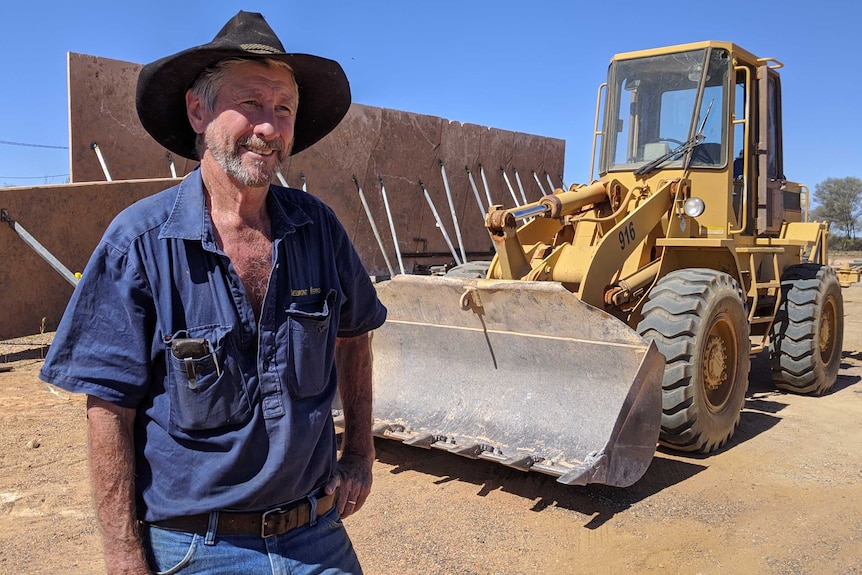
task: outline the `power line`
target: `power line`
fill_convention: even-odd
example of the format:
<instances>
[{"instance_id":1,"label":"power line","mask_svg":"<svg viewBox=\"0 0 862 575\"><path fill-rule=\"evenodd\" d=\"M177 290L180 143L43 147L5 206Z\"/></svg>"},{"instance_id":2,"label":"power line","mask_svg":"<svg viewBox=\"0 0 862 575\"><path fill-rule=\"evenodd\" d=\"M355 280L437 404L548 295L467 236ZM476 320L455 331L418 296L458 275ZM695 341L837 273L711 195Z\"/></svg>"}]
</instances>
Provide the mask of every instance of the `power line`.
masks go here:
<instances>
[{"instance_id":1,"label":"power line","mask_svg":"<svg viewBox=\"0 0 862 575\"><path fill-rule=\"evenodd\" d=\"M59 146L29 143L8 141L0 140L0 144L23 147L69 150L67 146ZM67 177L70 175L68 174L58 174L54 175L34 176L0 176L0 180L37 180Z\"/></svg>"},{"instance_id":2,"label":"power line","mask_svg":"<svg viewBox=\"0 0 862 575\"><path fill-rule=\"evenodd\" d=\"M0 179L15 180L34 179L53 178L62 177L66 177L70 174L59 174L57 175L33 176L26 177L6 176L0 176Z\"/></svg>"},{"instance_id":3,"label":"power line","mask_svg":"<svg viewBox=\"0 0 862 575\"><path fill-rule=\"evenodd\" d=\"M38 144L26 143L19 142L5 141L0 140L0 144L16 146L25 147L45 148L54 149L62 149L67 150L69 146L59 146Z\"/></svg>"}]
</instances>

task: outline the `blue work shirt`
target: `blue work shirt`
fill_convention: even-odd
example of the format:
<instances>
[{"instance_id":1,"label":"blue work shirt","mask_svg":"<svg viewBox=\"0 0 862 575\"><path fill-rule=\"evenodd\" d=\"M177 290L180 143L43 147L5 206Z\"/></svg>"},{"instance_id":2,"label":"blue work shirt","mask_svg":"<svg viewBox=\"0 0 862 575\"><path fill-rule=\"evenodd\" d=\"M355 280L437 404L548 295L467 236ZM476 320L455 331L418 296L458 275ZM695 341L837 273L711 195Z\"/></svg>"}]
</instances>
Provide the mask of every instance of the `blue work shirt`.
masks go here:
<instances>
[{"instance_id":1,"label":"blue work shirt","mask_svg":"<svg viewBox=\"0 0 862 575\"><path fill-rule=\"evenodd\" d=\"M382 325L387 313L346 233L329 207L301 190L271 186L267 200L273 240L273 264L259 324L232 263L216 243L200 173L197 169L177 186L139 201L122 212L110 225L91 258L62 319L41 372L42 379L69 391L89 394L138 412L135 423L136 478L139 518L147 521L227 509L250 511L265 510L306 496L329 480L336 466L336 442L330 407L338 387L334 359L336 337L358 336ZM170 348L173 338L204 338L213 352L193 360L191 378L185 360L175 357Z\"/></svg>"}]
</instances>

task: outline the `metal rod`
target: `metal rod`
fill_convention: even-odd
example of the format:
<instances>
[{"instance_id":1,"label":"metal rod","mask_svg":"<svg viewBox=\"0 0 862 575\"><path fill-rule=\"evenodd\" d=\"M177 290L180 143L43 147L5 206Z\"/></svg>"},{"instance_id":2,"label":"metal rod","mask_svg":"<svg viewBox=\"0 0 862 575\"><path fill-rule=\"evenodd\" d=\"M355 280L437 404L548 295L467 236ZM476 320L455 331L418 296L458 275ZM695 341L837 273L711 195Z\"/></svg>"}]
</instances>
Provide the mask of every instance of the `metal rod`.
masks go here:
<instances>
[{"instance_id":1,"label":"metal rod","mask_svg":"<svg viewBox=\"0 0 862 575\"><path fill-rule=\"evenodd\" d=\"M547 195L536 171L534 170L533 169L532 174L539 188L542 195L542 196Z\"/></svg>"},{"instance_id":2,"label":"metal rod","mask_svg":"<svg viewBox=\"0 0 862 575\"><path fill-rule=\"evenodd\" d=\"M78 284L79 278L66 267L52 254L28 232L10 216L7 210L4 207L0 212L0 221L4 221L8 223L15 233L26 243L56 271L68 282L74 287Z\"/></svg>"},{"instance_id":3,"label":"metal rod","mask_svg":"<svg viewBox=\"0 0 862 575\"><path fill-rule=\"evenodd\" d=\"M546 172L544 172L552 194L555 189L556 189L551 179L550 175Z\"/></svg>"},{"instance_id":4,"label":"metal rod","mask_svg":"<svg viewBox=\"0 0 862 575\"><path fill-rule=\"evenodd\" d=\"M527 206L513 210L509 213L516 219L527 219L550 211L549 207L543 204L537 204L539 205Z\"/></svg>"},{"instance_id":5,"label":"metal rod","mask_svg":"<svg viewBox=\"0 0 862 575\"><path fill-rule=\"evenodd\" d=\"M172 178L177 178L177 174L174 160L172 154L168 151L167 155L169 162L169 166Z\"/></svg>"},{"instance_id":6,"label":"metal rod","mask_svg":"<svg viewBox=\"0 0 862 575\"><path fill-rule=\"evenodd\" d=\"M468 179L476 201L480 211L480 216L484 224L487 209L483 204L471 171L469 166L464 165L468 176Z\"/></svg>"},{"instance_id":7,"label":"metal rod","mask_svg":"<svg viewBox=\"0 0 862 575\"><path fill-rule=\"evenodd\" d=\"M517 168L513 167L513 171L515 176L516 182L518 186L522 200L524 205L528 203L525 193L524 188L520 179L519 174Z\"/></svg>"},{"instance_id":8,"label":"metal rod","mask_svg":"<svg viewBox=\"0 0 862 575\"><path fill-rule=\"evenodd\" d=\"M110 174L102 154L98 144L94 141L91 145L91 147L95 152L102 169L107 181L112 181Z\"/></svg>"},{"instance_id":9,"label":"metal rod","mask_svg":"<svg viewBox=\"0 0 862 575\"><path fill-rule=\"evenodd\" d=\"M388 257L375 222L372 214L361 186L354 174L352 177L357 189L368 220L371 226L372 230L382 254L391 277L394 276L394 271Z\"/></svg>"},{"instance_id":10,"label":"metal rod","mask_svg":"<svg viewBox=\"0 0 862 575\"><path fill-rule=\"evenodd\" d=\"M289 187L288 183L287 182L280 169L279 168L276 172L277 177L283 187Z\"/></svg>"},{"instance_id":11,"label":"metal rod","mask_svg":"<svg viewBox=\"0 0 862 575\"><path fill-rule=\"evenodd\" d=\"M488 206L494 205L492 201L488 184L485 174L483 166L479 163L480 174L483 184L488 202Z\"/></svg>"},{"instance_id":12,"label":"metal rod","mask_svg":"<svg viewBox=\"0 0 862 575\"><path fill-rule=\"evenodd\" d=\"M469 181L476 201L479 207L480 211L480 216L482 220L483 226L485 223L485 221L487 210L483 204L474 179L471 171L469 167L465 165L466 172L467 172ZM496 243L492 243L496 254L497 247ZM488 208L490 208L490 204Z\"/></svg>"},{"instance_id":13,"label":"metal rod","mask_svg":"<svg viewBox=\"0 0 862 575\"><path fill-rule=\"evenodd\" d=\"M521 205L517 198L517 197L507 175L504 168L502 166L500 169L504 180L509 190L513 200L515 206L519 206Z\"/></svg>"},{"instance_id":14,"label":"metal rod","mask_svg":"<svg viewBox=\"0 0 862 575\"><path fill-rule=\"evenodd\" d=\"M405 270L403 262L400 248L392 215L389 204L384 182L381 176L379 180L381 188L381 192L386 212L395 249L401 275L405 274Z\"/></svg>"},{"instance_id":15,"label":"metal rod","mask_svg":"<svg viewBox=\"0 0 862 575\"><path fill-rule=\"evenodd\" d=\"M457 253L441 220L431 197L427 189L420 179L419 184L423 192L427 202L432 211L438 228L440 229L446 243L457 265L461 265L461 261L459 258Z\"/></svg>"},{"instance_id":16,"label":"metal rod","mask_svg":"<svg viewBox=\"0 0 862 575\"><path fill-rule=\"evenodd\" d=\"M441 172L447 199L450 209L451 216L456 235L457 240L461 255L462 262L467 263L466 255L466 251L464 247L460 226L458 220L454 203L447 177L445 167L442 160L438 160L440 164Z\"/></svg>"},{"instance_id":17,"label":"metal rod","mask_svg":"<svg viewBox=\"0 0 862 575\"><path fill-rule=\"evenodd\" d=\"M301 172L300 175L302 183L302 190L306 192L307 192L307 180L305 175L304 172Z\"/></svg>"}]
</instances>

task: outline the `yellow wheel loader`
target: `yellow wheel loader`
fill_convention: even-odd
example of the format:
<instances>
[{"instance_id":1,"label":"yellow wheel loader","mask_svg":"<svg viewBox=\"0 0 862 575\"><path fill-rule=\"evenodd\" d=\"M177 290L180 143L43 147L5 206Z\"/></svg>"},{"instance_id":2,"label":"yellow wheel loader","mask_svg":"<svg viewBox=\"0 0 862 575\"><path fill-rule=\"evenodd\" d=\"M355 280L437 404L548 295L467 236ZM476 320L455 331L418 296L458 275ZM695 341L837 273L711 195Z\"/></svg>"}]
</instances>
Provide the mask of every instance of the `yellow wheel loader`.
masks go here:
<instances>
[{"instance_id":1,"label":"yellow wheel loader","mask_svg":"<svg viewBox=\"0 0 862 575\"><path fill-rule=\"evenodd\" d=\"M443 277L402 275L379 285L380 296L389 309L389 321L373 335L376 435L420 447L435 448L516 468L551 474L566 484L631 485L644 474L659 443L684 452L710 453L725 445L737 426L745 399L751 357L768 348L775 382L780 389L821 395L834 385L839 367L843 330L842 296L835 272L826 265L828 225L807 222L807 187L785 180L782 153L780 61L757 57L731 43L711 41L615 55L606 82L599 89L591 171L597 166L600 178L516 207L491 206L485 222L497 254L491 263L455 268Z\"/></svg>"}]
</instances>

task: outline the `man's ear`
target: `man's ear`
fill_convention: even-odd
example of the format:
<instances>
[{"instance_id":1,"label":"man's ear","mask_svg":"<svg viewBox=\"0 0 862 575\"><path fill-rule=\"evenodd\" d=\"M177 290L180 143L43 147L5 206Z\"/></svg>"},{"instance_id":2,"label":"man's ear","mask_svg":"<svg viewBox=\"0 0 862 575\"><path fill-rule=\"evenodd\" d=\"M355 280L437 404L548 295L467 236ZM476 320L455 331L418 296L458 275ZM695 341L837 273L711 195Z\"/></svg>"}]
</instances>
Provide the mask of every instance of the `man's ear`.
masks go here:
<instances>
[{"instance_id":1,"label":"man's ear","mask_svg":"<svg viewBox=\"0 0 862 575\"><path fill-rule=\"evenodd\" d=\"M205 132L207 126L210 120L210 114L200 97L194 94L191 90L187 90L185 95L187 115L189 122L195 133L201 134Z\"/></svg>"}]
</instances>

